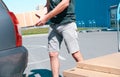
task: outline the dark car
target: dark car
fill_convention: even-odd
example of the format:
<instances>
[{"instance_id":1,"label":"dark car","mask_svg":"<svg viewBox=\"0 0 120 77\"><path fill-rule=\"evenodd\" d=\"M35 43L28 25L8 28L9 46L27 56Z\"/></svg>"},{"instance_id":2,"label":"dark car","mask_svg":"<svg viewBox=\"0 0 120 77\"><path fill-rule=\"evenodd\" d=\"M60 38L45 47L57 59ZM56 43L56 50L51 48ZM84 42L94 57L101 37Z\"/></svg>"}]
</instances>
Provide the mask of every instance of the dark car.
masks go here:
<instances>
[{"instance_id":1,"label":"dark car","mask_svg":"<svg viewBox=\"0 0 120 77\"><path fill-rule=\"evenodd\" d=\"M22 77L23 75L23 73L27 65L28 59L28 52L26 48L22 45L22 36L19 32L18 25L18 21L16 17L13 12L9 11L8 9L2 0L0 0L0 77Z\"/></svg>"}]
</instances>

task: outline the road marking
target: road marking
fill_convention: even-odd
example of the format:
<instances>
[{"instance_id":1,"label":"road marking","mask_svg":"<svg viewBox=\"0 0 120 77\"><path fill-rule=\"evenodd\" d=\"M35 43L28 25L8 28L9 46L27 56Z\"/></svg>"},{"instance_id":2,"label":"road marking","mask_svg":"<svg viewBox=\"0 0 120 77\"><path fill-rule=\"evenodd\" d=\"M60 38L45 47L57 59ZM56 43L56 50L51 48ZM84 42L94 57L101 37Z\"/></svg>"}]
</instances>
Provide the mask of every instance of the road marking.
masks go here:
<instances>
[{"instance_id":1,"label":"road marking","mask_svg":"<svg viewBox=\"0 0 120 77\"><path fill-rule=\"evenodd\" d=\"M63 60L67 60L65 58L59 55L59 57L58 55L59 59Z\"/></svg>"},{"instance_id":2,"label":"road marking","mask_svg":"<svg viewBox=\"0 0 120 77\"><path fill-rule=\"evenodd\" d=\"M47 46L41 45L40 46L40 47L47 48Z\"/></svg>"},{"instance_id":3,"label":"road marking","mask_svg":"<svg viewBox=\"0 0 120 77\"><path fill-rule=\"evenodd\" d=\"M35 77L41 77L40 74L35 74Z\"/></svg>"},{"instance_id":4,"label":"road marking","mask_svg":"<svg viewBox=\"0 0 120 77\"><path fill-rule=\"evenodd\" d=\"M48 36L48 34L37 34L33 35L28 35L22 36L24 38L31 37L29 38L34 37L39 37Z\"/></svg>"},{"instance_id":5,"label":"road marking","mask_svg":"<svg viewBox=\"0 0 120 77\"><path fill-rule=\"evenodd\" d=\"M47 46L45 45L24 45L25 47L36 48L47 48Z\"/></svg>"},{"instance_id":6,"label":"road marking","mask_svg":"<svg viewBox=\"0 0 120 77\"><path fill-rule=\"evenodd\" d=\"M28 65L34 65L32 64L42 63L50 60L48 59L50 58L40 61L32 62L28 63Z\"/></svg>"},{"instance_id":7,"label":"road marking","mask_svg":"<svg viewBox=\"0 0 120 77\"><path fill-rule=\"evenodd\" d=\"M50 60L48 59L50 58L46 59L41 61L29 62L28 65L34 65L32 64L42 63ZM59 57L58 55L59 59L63 60L67 60L65 58L59 55Z\"/></svg>"}]
</instances>

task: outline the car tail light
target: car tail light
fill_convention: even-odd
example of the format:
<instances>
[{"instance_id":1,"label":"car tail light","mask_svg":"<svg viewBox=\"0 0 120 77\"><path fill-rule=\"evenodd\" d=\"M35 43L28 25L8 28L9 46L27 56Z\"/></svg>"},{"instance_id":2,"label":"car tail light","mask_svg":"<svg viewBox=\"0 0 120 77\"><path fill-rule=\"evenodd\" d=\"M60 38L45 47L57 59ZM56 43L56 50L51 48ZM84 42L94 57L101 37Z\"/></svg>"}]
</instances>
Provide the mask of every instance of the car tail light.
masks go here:
<instances>
[{"instance_id":1,"label":"car tail light","mask_svg":"<svg viewBox=\"0 0 120 77\"><path fill-rule=\"evenodd\" d=\"M16 38L16 45L17 47L22 46L22 36L18 30L18 23L19 23L16 17L13 12L9 12L11 11L8 12L11 18L14 25L15 32Z\"/></svg>"}]
</instances>

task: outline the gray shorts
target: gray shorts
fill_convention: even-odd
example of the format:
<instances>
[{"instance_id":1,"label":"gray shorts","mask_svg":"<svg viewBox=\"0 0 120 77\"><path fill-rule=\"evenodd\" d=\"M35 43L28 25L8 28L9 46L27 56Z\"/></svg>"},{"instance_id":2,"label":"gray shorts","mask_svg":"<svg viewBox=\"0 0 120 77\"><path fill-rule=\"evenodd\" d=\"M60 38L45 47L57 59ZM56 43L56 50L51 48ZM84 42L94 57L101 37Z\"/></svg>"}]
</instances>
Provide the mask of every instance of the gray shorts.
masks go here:
<instances>
[{"instance_id":1,"label":"gray shorts","mask_svg":"<svg viewBox=\"0 0 120 77\"><path fill-rule=\"evenodd\" d=\"M60 51L60 48L62 40L64 40L66 46L69 53L76 53L74 52L79 51L78 36L77 32L77 28L76 23L72 22L73 23L68 23L63 25L55 24L50 25L50 27L48 39L48 50L49 52L56 51Z\"/></svg>"}]
</instances>

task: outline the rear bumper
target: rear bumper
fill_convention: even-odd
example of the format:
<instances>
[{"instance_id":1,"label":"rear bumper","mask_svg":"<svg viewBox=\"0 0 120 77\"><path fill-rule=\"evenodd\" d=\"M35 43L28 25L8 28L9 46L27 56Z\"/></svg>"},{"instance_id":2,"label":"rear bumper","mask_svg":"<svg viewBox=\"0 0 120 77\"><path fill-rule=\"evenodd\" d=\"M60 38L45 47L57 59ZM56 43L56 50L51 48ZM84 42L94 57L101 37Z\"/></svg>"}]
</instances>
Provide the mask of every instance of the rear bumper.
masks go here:
<instances>
[{"instance_id":1,"label":"rear bumper","mask_svg":"<svg viewBox=\"0 0 120 77\"><path fill-rule=\"evenodd\" d=\"M27 65L28 61L28 52L26 48L22 46L23 47L12 48L14 49L5 50L0 52L0 77L22 77L22 75Z\"/></svg>"}]
</instances>

